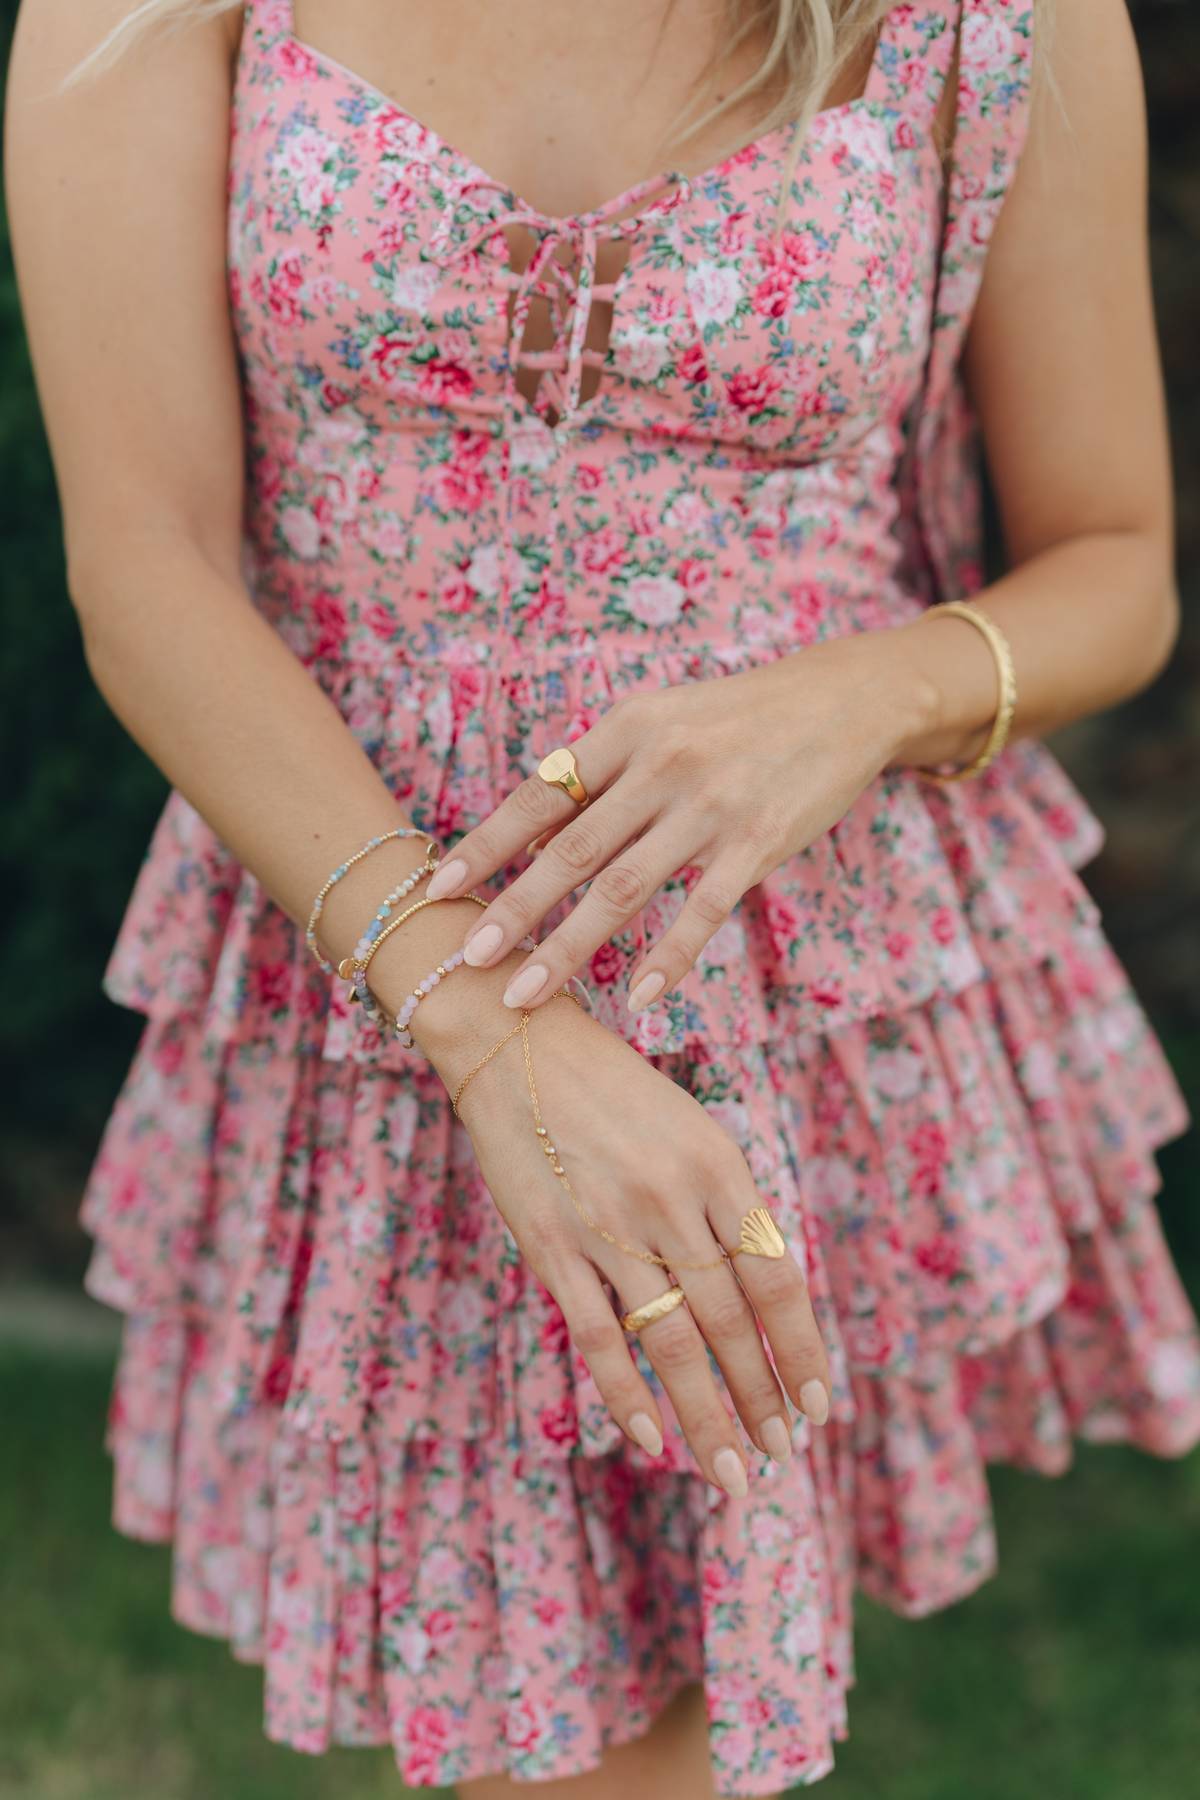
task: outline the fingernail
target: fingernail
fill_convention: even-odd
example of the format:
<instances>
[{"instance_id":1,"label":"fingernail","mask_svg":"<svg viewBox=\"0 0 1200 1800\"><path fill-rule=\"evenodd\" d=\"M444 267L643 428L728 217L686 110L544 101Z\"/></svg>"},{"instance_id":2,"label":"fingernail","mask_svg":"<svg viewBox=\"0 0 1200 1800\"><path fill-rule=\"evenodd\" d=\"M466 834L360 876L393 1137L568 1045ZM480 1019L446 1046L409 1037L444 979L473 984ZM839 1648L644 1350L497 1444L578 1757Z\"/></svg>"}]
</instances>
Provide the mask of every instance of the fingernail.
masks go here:
<instances>
[{"instance_id":1,"label":"fingernail","mask_svg":"<svg viewBox=\"0 0 1200 1800\"><path fill-rule=\"evenodd\" d=\"M627 1003L629 1012L636 1012L653 1000L665 985L665 975L656 971L643 976L629 993Z\"/></svg>"},{"instance_id":2,"label":"fingernail","mask_svg":"<svg viewBox=\"0 0 1200 1800\"><path fill-rule=\"evenodd\" d=\"M426 888L427 898L438 899L449 896L461 886L467 875L467 866L463 858L454 858L439 866L431 876Z\"/></svg>"},{"instance_id":3,"label":"fingernail","mask_svg":"<svg viewBox=\"0 0 1200 1800\"><path fill-rule=\"evenodd\" d=\"M790 1460L792 1452L790 1434L784 1420L777 1415L769 1418L760 1425L760 1436L769 1454L777 1463L784 1464Z\"/></svg>"},{"instance_id":4,"label":"fingernail","mask_svg":"<svg viewBox=\"0 0 1200 1800\"><path fill-rule=\"evenodd\" d=\"M503 993L503 1003L511 1009L524 1005L540 991L547 979L547 969L538 963L527 966L516 974Z\"/></svg>"},{"instance_id":5,"label":"fingernail","mask_svg":"<svg viewBox=\"0 0 1200 1800\"><path fill-rule=\"evenodd\" d=\"M476 931L464 945L463 956L466 963L473 966L484 964L499 948L503 941L503 929L497 924L487 924L480 927Z\"/></svg>"},{"instance_id":6,"label":"fingernail","mask_svg":"<svg viewBox=\"0 0 1200 1800\"><path fill-rule=\"evenodd\" d=\"M734 1497L745 1497L748 1492L748 1481L745 1467L741 1459L731 1447L724 1447L714 1457L714 1472L721 1487Z\"/></svg>"},{"instance_id":7,"label":"fingernail","mask_svg":"<svg viewBox=\"0 0 1200 1800\"><path fill-rule=\"evenodd\" d=\"M800 1391L800 1401L803 1412L815 1423L824 1425L829 1415L829 1398L824 1385L818 1380L814 1378L804 1383Z\"/></svg>"},{"instance_id":8,"label":"fingernail","mask_svg":"<svg viewBox=\"0 0 1200 1800\"><path fill-rule=\"evenodd\" d=\"M628 1428L637 1443L652 1456L659 1457L663 1448L663 1440L661 1432L649 1415L640 1411L630 1417Z\"/></svg>"}]
</instances>

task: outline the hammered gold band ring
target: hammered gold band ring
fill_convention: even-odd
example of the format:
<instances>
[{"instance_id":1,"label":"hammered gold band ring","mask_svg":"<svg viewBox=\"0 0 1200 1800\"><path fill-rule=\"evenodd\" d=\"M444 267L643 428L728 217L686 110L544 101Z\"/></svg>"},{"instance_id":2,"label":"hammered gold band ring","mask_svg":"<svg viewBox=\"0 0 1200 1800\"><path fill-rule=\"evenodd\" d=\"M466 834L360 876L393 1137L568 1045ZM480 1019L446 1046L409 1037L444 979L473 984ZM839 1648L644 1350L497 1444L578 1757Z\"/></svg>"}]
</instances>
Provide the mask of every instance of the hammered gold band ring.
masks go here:
<instances>
[{"instance_id":1,"label":"hammered gold band ring","mask_svg":"<svg viewBox=\"0 0 1200 1800\"><path fill-rule=\"evenodd\" d=\"M548 784L559 788L569 796L579 808L584 806L590 797L579 773L575 756L568 747L558 747L547 754L538 765L537 774Z\"/></svg>"},{"instance_id":2,"label":"hammered gold band ring","mask_svg":"<svg viewBox=\"0 0 1200 1800\"><path fill-rule=\"evenodd\" d=\"M627 1332L636 1333L648 1325L666 1316L685 1301L684 1289L676 1285L643 1305L621 1316L620 1323Z\"/></svg>"}]
</instances>

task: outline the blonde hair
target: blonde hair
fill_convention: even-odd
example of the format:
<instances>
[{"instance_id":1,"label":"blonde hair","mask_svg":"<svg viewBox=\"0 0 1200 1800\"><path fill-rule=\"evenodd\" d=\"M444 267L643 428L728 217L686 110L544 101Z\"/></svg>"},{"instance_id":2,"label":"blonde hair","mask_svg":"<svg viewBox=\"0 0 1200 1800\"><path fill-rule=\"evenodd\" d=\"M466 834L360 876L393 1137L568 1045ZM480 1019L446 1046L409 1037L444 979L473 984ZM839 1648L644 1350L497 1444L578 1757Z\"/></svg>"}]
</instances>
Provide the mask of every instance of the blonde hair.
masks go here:
<instances>
[{"instance_id":1,"label":"blonde hair","mask_svg":"<svg viewBox=\"0 0 1200 1800\"><path fill-rule=\"evenodd\" d=\"M756 35L765 39L765 51L751 74L706 108L669 141L682 142L742 102L761 96L763 104L757 131L764 135L792 122L795 131L780 186L780 217L802 142L827 93L860 56L898 0L724 0L725 24L719 51L701 77L700 90L712 89L739 48ZM216 17L242 4L244 0L140 0L69 73L61 85L66 88L113 64L132 43L155 26L175 27ZM1052 0L1034 0L1040 31L1047 22ZM663 24L676 2L668 0ZM677 124L688 117L686 108Z\"/></svg>"}]
</instances>

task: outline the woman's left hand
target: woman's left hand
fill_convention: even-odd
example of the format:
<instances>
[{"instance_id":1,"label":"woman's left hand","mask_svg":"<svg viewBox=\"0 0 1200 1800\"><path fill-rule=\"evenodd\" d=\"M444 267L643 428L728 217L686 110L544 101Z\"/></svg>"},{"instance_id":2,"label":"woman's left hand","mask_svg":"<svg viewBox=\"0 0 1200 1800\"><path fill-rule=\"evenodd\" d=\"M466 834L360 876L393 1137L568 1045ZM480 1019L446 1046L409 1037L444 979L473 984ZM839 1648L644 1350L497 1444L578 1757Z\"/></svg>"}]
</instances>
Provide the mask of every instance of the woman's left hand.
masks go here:
<instances>
[{"instance_id":1,"label":"woman's left hand","mask_svg":"<svg viewBox=\"0 0 1200 1800\"><path fill-rule=\"evenodd\" d=\"M491 966L580 884L590 882L586 895L517 969L504 994L506 1005L533 1007L586 965L595 951L624 927L675 872L692 865L701 871L674 923L631 974L629 1009L638 1011L677 984L747 889L838 821L923 720L904 657L887 654L899 648L897 627L823 642L749 671L625 696L570 746L590 799L583 808L535 773L521 782L486 819L464 836L426 888L432 899L466 892L540 839L545 846L528 868L482 911L465 939L467 963Z\"/></svg>"}]
</instances>

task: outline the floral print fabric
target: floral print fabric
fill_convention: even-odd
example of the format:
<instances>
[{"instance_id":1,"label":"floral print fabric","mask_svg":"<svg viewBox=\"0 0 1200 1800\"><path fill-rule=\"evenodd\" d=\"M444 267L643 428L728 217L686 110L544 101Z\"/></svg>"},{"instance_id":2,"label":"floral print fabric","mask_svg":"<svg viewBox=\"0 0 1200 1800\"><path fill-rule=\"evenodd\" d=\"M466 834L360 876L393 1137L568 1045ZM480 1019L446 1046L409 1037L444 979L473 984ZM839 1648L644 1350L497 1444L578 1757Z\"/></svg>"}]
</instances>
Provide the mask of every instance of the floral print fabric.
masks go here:
<instances>
[{"instance_id":1,"label":"floral print fabric","mask_svg":"<svg viewBox=\"0 0 1200 1800\"><path fill-rule=\"evenodd\" d=\"M724 1497L701 1479L664 1396L666 1450L653 1462L621 1435L490 1199L437 1078L411 1053L370 1042L307 955L301 937L178 794L167 803L113 953L107 991L147 1019L85 1196L90 1291L127 1314L109 1427L119 1528L175 1544L175 1615L264 1665L267 1732L304 1750L389 1740L410 1786L443 1785L498 1771L531 1781L594 1767L607 1745L642 1734L678 1685L703 1681L718 1790L763 1795L825 1775L846 1729L855 1588L910 1616L952 1603L995 1568L986 1462L1061 1472L1077 1435L1177 1455L1200 1439L1200 1343L1157 1223L1155 1149L1188 1125L1186 1106L1078 872L1102 843L1102 827L1044 746L1021 741L974 782L943 789L901 770L878 776L839 824L751 891L665 1004L629 1018L619 996L642 943L663 931L696 871L684 868L591 966L600 1016L694 1093L746 1150L763 1196L804 1258L833 1368L833 1417L822 1431L796 1417L790 1465L754 1461L747 1500ZM958 374L962 337L1025 130L1032 26L1024 0L938 0L892 8L863 99L819 114L797 165L783 237L770 237L787 132L768 133L702 175L647 184L572 220L542 216L360 77L297 41L287 0L249 5L234 97L227 241L249 451L243 570L253 598L329 694L406 808L449 846L538 762L633 687L713 678L850 630L885 629L980 581L974 428ZM557 302L559 361L530 404L516 388L521 305L539 276L513 277L501 225L515 217L573 256L578 288ZM601 238L627 240L597 392L582 398L583 330ZM957 42L960 51L955 156L945 177L929 133Z\"/></svg>"}]
</instances>

